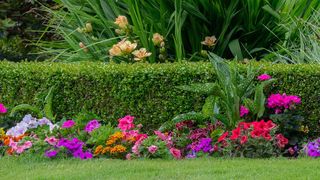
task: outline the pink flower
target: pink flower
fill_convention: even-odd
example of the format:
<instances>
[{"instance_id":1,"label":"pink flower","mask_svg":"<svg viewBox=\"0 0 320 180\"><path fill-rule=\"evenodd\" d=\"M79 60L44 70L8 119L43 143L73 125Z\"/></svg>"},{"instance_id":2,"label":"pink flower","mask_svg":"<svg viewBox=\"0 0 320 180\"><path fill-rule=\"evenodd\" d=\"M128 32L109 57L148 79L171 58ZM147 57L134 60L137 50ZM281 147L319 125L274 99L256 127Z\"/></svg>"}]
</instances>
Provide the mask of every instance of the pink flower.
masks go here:
<instances>
[{"instance_id":1,"label":"pink flower","mask_svg":"<svg viewBox=\"0 0 320 180\"><path fill-rule=\"evenodd\" d=\"M277 114L282 112L283 109L286 109L294 107L295 104L300 104L301 102L301 98L297 96L293 95L286 95L285 93L283 94L273 94L268 97L267 102L267 107L269 108L273 108Z\"/></svg>"},{"instance_id":2,"label":"pink flower","mask_svg":"<svg viewBox=\"0 0 320 180\"><path fill-rule=\"evenodd\" d=\"M180 150L175 148L171 148L170 151L170 152L175 159L181 159L181 151Z\"/></svg>"},{"instance_id":3,"label":"pink flower","mask_svg":"<svg viewBox=\"0 0 320 180\"><path fill-rule=\"evenodd\" d=\"M26 149L22 146L18 146L15 151L16 151L16 153L20 154Z\"/></svg>"},{"instance_id":4,"label":"pink flower","mask_svg":"<svg viewBox=\"0 0 320 180\"><path fill-rule=\"evenodd\" d=\"M131 129L134 128L134 123L133 125L134 117L132 116L128 115L120 119L119 120L118 129L119 127L122 131L126 131Z\"/></svg>"},{"instance_id":5,"label":"pink flower","mask_svg":"<svg viewBox=\"0 0 320 180\"><path fill-rule=\"evenodd\" d=\"M154 145L150 145L152 146L148 147L148 151L152 154L156 153L156 152L158 149L158 147Z\"/></svg>"},{"instance_id":6,"label":"pink flower","mask_svg":"<svg viewBox=\"0 0 320 180\"><path fill-rule=\"evenodd\" d=\"M126 158L127 160L131 160L131 154L129 152L127 155L126 153Z\"/></svg>"},{"instance_id":7,"label":"pink flower","mask_svg":"<svg viewBox=\"0 0 320 180\"><path fill-rule=\"evenodd\" d=\"M28 149L32 147L32 142L30 141L26 141L23 145L24 150L25 149Z\"/></svg>"},{"instance_id":8,"label":"pink flower","mask_svg":"<svg viewBox=\"0 0 320 180\"><path fill-rule=\"evenodd\" d=\"M0 114L4 114L7 113L7 110L5 106L1 103L0 104Z\"/></svg>"},{"instance_id":9,"label":"pink flower","mask_svg":"<svg viewBox=\"0 0 320 180\"><path fill-rule=\"evenodd\" d=\"M96 119L92 120L91 121L86 124L88 125L86 125L84 130L89 133L90 133L94 130L100 127L102 125L97 121L99 120L94 120Z\"/></svg>"},{"instance_id":10,"label":"pink flower","mask_svg":"<svg viewBox=\"0 0 320 180\"><path fill-rule=\"evenodd\" d=\"M154 131L154 132L161 140L166 141L167 140L167 136L159 131Z\"/></svg>"},{"instance_id":11,"label":"pink flower","mask_svg":"<svg viewBox=\"0 0 320 180\"><path fill-rule=\"evenodd\" d=\"M240 109L240 117L242 117L248 114L249 112L249 108L248 110L245 106L241 106Z\"/></svg>"},{"instance_id":12,"label":"pink flower","mask_svg":"<svg viewBox=\"0 0 320 180\"><path fill-rule=\"evenodd\" d=\"M265 81L271 79L271 76L267 74L260 74L262 75L258 76L258 80L263 81Z\"/></svg>"},{"instance_id":13,"label":"pink flower","mask_svg":"<svg viewBox=\"0 0 320 180\"><path fill-rule=\"evenodd\" d=\"M75 124L76 123L72 120L68 120L66 121L62 124L62 128L70 128L74 126Z\"/></svg>"},{"instance_id":14,"label":"pink flower","mask_svg":"<svg viewBox=\"0 0 320 180\"><path fill-rule=\"evenodd\" d=\"M53 146L55 146L58 142L60 140L57 139L53 136L45 138L45 140L44 141Z\"/></svg>"}]
</instances>

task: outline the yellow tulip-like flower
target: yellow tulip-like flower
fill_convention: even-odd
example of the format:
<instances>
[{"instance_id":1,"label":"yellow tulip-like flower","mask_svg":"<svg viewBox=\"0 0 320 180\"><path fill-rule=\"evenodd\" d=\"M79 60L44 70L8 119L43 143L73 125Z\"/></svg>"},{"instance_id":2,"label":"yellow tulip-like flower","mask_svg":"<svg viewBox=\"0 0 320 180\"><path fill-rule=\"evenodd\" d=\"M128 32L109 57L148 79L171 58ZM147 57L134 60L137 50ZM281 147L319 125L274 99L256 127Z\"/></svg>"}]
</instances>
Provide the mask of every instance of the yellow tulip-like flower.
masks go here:
<instances>
[{"instance_id":1,"label":"yellow tulip-like flower","mask_svg":"<svg viewBox=\"0 0 320 180\"><path fill-rule=\"evenodd\" d=\"M145 48L140 48L142 49L137 50L132 53L135 57L134 60L139 61L145 59L145 58L150 56L152 53L148 52L147 51Z\"/></svg>"},{"instance_id":2,"label":"yellow tulip-like flower","mask_svg":"<svg viewBox=\"0 0 320 180\"><path fill-rule=\"evenodd\" d=\"M123 29L127 28L128 24L128 20L127 20L126 16L123 16L121 15L117 17L114 23L118 25L119 27Z\"/></svg>"},{"instance_id":3,"label":"yellow tulip-like flower","mask_svg":"<svg viewBox=\"0 0 320 180\"><path fill-rule=\"evenodd\" d=\"M87 33L88 31L88 33L93 31L92 24L90 23L86 23L85 27L86 31Z\"/></svg>"},{"instance_id":4,"label":"yellow tulip-like flower","mask_svg":"<svg viewBox=\"0 0 320 180\"><path fill-rule=\"evenodd\" d=\"M163 47L164 45L164 37L158 33L154 33L156 34L153 34L153 36L152 40L155 46L158 46Z\"/></svg>"},{"instance_id":5,"label":"yellow tulip-like flower","mask_svg":"<svg viewBox=\"0 0 320 180\"><path fill-rule=\"evenodd\" d=\"M215 36L208 36L204 38L206 39L200 43L202 44L210 47L211 47L217 44L216 43L217 40Z\"/></svg>"}]
</instances>

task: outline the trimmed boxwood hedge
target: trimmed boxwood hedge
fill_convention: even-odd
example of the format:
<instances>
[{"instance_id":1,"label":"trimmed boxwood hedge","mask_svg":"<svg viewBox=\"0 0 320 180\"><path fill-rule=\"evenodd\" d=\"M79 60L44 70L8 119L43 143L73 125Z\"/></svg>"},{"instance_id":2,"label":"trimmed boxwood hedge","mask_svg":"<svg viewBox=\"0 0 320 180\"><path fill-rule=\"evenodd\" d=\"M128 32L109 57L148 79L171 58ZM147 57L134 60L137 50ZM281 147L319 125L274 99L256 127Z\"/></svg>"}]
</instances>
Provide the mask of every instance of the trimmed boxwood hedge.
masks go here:
<instances>
[{"instance_id":1,"label":"trimmed boxwood hedge","mask_svg":"<svg viewBox=\"0 0 320 180\"><path fill-rule=\"evenodd\" d=\"M196 94L181 91L174 86L188 84L196 82L209 82L214 81L214 73L209 62L191 63L151 64L114 64L92 63L65 64L63 63L20 63L0 62L0 102L12 106L10 107L23 103L27 103L40 106L49 88L54 85L57 87L54 95L53 106L54 113L62 117L70 118L75 116L78 112L92 112L97 114L107 121L115 123L118 118L128 114L136 116L139 122L143 123L146 129L159 127L161 123L166 121L178 114L200 109L203 103L204 97L200 97ZM261 72L265 72L278 79L277 83L272 87L272 92L277 93L277 92L298 95L302 97L302 104L298 111L305 116L312 132L317 133L319 129L318 124L320 113L320 65L283 65L279 64L273 65L268 63L263 65ZM241 69L245 70L245 64L240 64ZM261 64L255 63L254 66L261 66Z\"/></svg>"}]
</instances>

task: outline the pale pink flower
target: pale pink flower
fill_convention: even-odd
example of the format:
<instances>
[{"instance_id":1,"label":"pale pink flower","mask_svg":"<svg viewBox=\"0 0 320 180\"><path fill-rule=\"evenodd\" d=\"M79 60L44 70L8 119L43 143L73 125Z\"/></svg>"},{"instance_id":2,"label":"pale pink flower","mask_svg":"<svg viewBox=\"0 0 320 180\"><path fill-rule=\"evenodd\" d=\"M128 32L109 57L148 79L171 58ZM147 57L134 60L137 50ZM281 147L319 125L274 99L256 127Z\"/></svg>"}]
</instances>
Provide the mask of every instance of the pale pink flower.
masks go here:
<instances>
[{"instance_id":1,"label":"pale pink flower","mask_svg":"<svg viewBox=\"0 0 320 180\"><path fill-rule=\"evenodd\" d=\"M126 155L126 160L131 160L131 154L129 153L127 154Z\"/></svg>"},{"instance_id":2,"label":"pale pink flower","mask_svg":"<svg viewBox=\"0 0 320 180\"><path fill-rule=\"evenodd\" d=\"M32 142L30 141L26 141L23 145L24 150L25 149L28 149L32 147Z\"/></svg>"},{"instance_id":3,"label":"pale pink flower","mask_svg":"<svg viewBox=\"0 0 320 180\"><path fill-rule=\"evenodd\" d=\"M158 147L154 145L152 145L148 147L148 151L152 154L156 153L156 152L158 149Z\"/></svg>"},{"instance_id":4,"label":"pale pink flower","mask_svg":"<svg viewBox=\"0 0 320 180\"><path fill-rule=\"evenodd\" d=\"M217 40L215 36L208 36L204 38L206 39L200 43L202 44L210 47L211 47L217 44L216 43Z\"/></svg>"},{"instance_id":5,"label":"pale pink flower","mask_svg":"<svg viewBox=\"0 0 320 180\"><path fill-rule=\"evenodd\" d=\"M53 146L55 146L58 142L60 140L57 139L53 136L45 138L45 140L44 141Z\"/></svg>"}]
</instances>

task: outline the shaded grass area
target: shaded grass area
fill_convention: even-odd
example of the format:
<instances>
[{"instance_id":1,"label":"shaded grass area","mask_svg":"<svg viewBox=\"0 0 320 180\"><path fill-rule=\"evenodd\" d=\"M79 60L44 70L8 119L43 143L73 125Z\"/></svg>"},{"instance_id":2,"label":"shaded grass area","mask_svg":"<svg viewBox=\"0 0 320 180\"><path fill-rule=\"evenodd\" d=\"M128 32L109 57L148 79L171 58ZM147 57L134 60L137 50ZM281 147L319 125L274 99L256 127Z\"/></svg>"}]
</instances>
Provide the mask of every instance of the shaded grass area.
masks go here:
<instances>
[{"instance_id":1,"label":"shaded grass area","mask_svg":"<svg viewBox=\"0 0 320 180\"><path fill-rule=\"evenodd\" d=\"M213 158L175 161L176 160L138 160L126 161L118 160L98 159L83 161L75 159L53 160L30 158L13 158L7 157L0 159L0 179L318 179L320 176L320 159L310 159L308 158L294 159L221 159Z\"/></svg>"}]
</instances>

